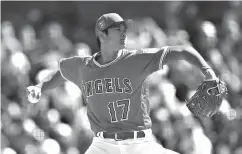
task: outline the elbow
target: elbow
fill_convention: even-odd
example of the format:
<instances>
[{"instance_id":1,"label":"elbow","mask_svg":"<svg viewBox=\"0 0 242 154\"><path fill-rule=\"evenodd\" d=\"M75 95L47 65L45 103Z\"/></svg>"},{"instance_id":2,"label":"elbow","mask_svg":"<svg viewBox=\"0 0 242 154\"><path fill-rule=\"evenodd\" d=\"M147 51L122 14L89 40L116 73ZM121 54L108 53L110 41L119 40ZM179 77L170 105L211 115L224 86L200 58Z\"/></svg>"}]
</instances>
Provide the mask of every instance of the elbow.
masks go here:
<instances>
[{"instance_id":1,"label":"elbow","mask_svg":"<svg viewBox=\"0 0 242 154\"><path fill-rule=\"evenodd\" d=\"M201 60L202 57L201 56L199 53L194 47L190 46L182 46L181 49L182 47L181 52L181 59L185 60L189 62L192 61Z\"/></svg>"},{"instance_id":2,"label":"elbow","mask_svg":"<svg viewBox=\"0 0 242 154\"><path fill-rule=\"evenodd\" d=\"M173 46L169 48L169 52L170 52L168 57L166 59L168 60L166 60L167 62L170 61L185 60L189 62L190 61L197 57L199 57L199 55L197 51L191 46L187 45L182 45L184 46Z\"/></svg>"},{"instance_id":3,"label":"elbow","mask_svg":"<svg viewBox=\"0 0 242 154\"><path fill-rule=\"evenodd\" d=\"M196 49L194 47L190 46L183 46L182 48L182 52L183 54L182 55L186 57L189 56L190 58L190 55L195 55L199 56L200 55Z\"/></svg>"},{"instance_id":4,"label":"elbow","mask_svg":"<svg viewBox=\"0 0 242 154\"><path fill-rule=\"evenodd\" d=\"M188 45L184 45L183 47L182 45L182 52L186 52L187 54L187 52L192 53L197 52L194 47Z\"/></svg>"}]
</instances>

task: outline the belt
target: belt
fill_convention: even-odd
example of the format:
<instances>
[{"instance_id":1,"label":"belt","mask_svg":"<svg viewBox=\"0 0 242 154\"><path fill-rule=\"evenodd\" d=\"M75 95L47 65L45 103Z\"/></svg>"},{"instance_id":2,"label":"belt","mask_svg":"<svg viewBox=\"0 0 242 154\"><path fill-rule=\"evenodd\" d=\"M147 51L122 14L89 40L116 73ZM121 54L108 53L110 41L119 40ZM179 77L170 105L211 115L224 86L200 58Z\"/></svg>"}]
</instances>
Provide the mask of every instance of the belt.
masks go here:
<instances>
[{"instance_id":1,"label":"belt","mask_svg":"<svg viewBox=\"0 0 242 154\"><path fill-rule=\"evenodd\" d=\"M141 138L145 137L145 135L144 131L134 131L132 132L122 132L116 133L100 132L96 133L96 136L99 137L100 137L100 136L104 138L115 139L117 141L129 139Z\"/></svg>"}]
</instances>

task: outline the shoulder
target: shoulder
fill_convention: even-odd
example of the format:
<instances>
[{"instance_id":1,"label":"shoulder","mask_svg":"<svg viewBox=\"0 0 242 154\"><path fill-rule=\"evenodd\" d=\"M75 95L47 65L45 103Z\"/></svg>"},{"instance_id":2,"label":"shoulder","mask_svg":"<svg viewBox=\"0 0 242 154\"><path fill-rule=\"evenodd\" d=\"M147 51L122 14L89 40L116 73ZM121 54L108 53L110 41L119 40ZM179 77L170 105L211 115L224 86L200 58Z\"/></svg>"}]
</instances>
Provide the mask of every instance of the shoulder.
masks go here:
<instances>
[{"instance_id":1,"label":"shoulder","mask_svg":"<svg viewBox=\"0 0 242 154\"><path fill-rule=\"evenodd\" d=\"M78 62L82 63L84 61L93 58L90 56L72 56L74 57L63 58L59 61L62 62Z\"/></svg>"},{"instance_id":2,"label":"shoulder","mask_svg":"<svg viewBox=\"0 0 242 154\"><path fill-rule=\"evenodd\" d=\"M67 62L81 60L83 58L79 56L71 56L73 57L63 58L59 61L62 62Z\"/></svg>"},{"instance_id":3,"label":"shoulder","mask_svg":"<svg viewBox=\"0 0 242 154\"><path fill-rule=\"evenodd\" d=\"M125 52L125 54L123 55L130 56L147 56L151 55L151 56L153 55L160 54L164 53L168 51L169 46L164 46L166 47L156 48L144 48L133 50L126 49Z\"/></svg>"},{"instance_id":4,"label":"shoulder","mask_svg":"<svg viewBox=\"0 0 242 154\"><path fill-rule=\"evenodd\" d=\"M157 48L144 48L133 50L128 50L129 53L138 54L136 55L141 54L153 54L161 51L161 52L165 51L170 47L168 46L163 46L165 47Z\"/></svg>"},{"instance_id":5,"label":"shoulder","mask_svg":"<svg viewBox=\"0 0 242 154\"><path fill-rule=\"evenodd\" d=\"M142 53L145 54L154 54L159 52L163 52L168 51L166 50L170 47L168 46L163 46L165 47L155 48L146 48L142 49Z\"/></svg>"},{"instance_id":6,"label":"shoulder","mask_svg":"<svg viewBox=\"0 0 242 154\"><path fill-rule=\"evenodd\" d=\"M79 65L87 63L92 57L90 56L84 56L86 57L82 56L72 56L74 57L62 58L59 63L61 65L59 66L68 65Z\"/></svg>"}]
</instances>

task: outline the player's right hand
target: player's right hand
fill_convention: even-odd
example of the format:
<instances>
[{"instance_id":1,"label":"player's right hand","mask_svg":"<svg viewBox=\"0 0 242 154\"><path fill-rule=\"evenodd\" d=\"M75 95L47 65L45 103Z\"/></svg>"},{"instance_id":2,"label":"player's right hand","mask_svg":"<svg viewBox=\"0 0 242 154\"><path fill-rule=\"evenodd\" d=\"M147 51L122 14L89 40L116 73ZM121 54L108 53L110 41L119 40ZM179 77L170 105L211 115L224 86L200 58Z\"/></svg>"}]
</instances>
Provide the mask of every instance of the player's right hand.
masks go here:
<instances>
[{"instance_id":1,"label":"player's right hand","mask_svg":"<svg viewBox=\"0 0 242 154\"><path fill-rule=\"evenodd\" d=\"M41 88L36 86L30 86L26 88L27 96L29 102L32 103L36 103L40 100L41 96Z\"/></svg>"}]
</instances>

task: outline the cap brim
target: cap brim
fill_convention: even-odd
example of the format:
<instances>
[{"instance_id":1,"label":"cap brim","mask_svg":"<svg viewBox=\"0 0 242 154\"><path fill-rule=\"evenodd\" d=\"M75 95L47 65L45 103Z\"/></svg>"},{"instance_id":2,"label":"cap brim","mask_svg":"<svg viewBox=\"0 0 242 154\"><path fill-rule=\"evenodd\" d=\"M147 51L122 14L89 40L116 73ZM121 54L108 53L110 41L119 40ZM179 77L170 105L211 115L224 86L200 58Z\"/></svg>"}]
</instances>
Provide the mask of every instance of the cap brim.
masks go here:
<instances>
[{"instance_id":1,"label":"cap brim","mask_svg":"<svg viewBox=\"0 0 242 154\"><path fill-rule=\"evenodd\" d=\"M133 23L135 23L132 19L128 19L126 20L122 20L124 21L117 22L108 27L108 28L113 27L119 26L120 24L124 23L126 25L127 29L133 28L135 24Z\"/></svg>"}]
</instances>

